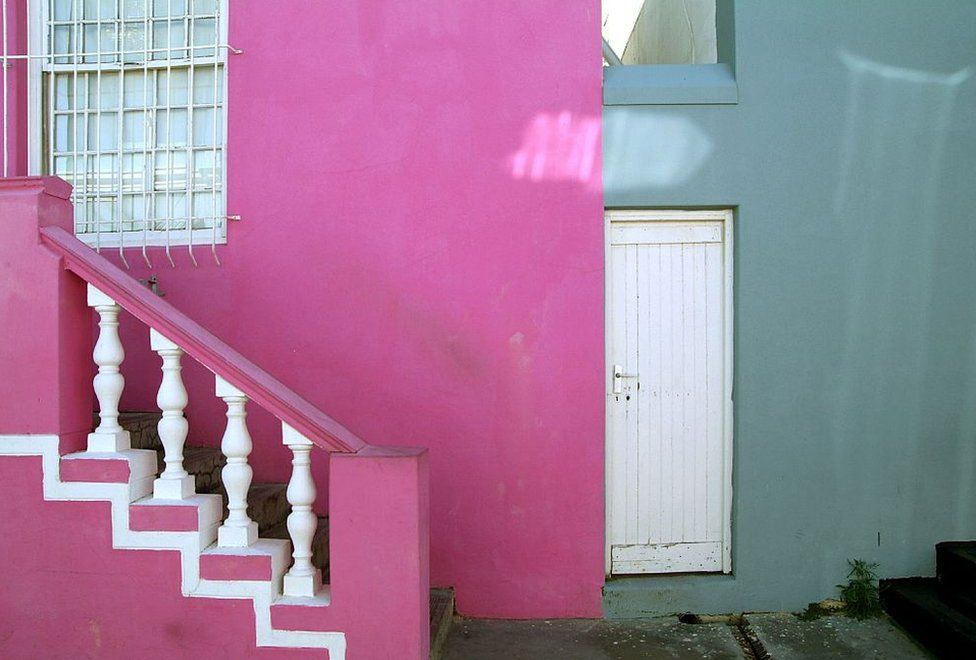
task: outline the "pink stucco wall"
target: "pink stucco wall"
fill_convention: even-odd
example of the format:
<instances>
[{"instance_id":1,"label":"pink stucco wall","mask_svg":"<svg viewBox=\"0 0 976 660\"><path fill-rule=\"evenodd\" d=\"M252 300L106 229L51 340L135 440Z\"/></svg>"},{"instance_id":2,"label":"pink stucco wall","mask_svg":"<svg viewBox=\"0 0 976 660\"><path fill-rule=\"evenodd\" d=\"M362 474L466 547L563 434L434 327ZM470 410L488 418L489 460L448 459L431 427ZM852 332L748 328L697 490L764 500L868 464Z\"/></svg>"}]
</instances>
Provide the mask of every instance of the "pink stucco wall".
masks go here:
<instances>
[{"instance_id":1,"label":"pink stucco wall","mask_svg":"<svg viewBox=\"0 0 976 660\"><path fill-rule=\"evenodd\" d=\"M384 0L358 3L231 2L230 41L245 52L230 63L229 212L244 219L231 225L219 268L199 249L197 269L180 249L173 270L158 252L151 256L167 299L373 444L430 447L432 584L456 586L459 611L472 616L537 617L599 616L603 563L603 253L599 150L600 75L598 1L509 3ZM125 408L150 408L159 373L143 329L132 321L127 337ZM208 374L190 364L186 371L190 394L191 443L218 444L224 421ZM256 480L285 480L290 461L270 417L250 407ZM151 274L134 251L129 259L138 278Z\"/></svg>"}]
</instances>

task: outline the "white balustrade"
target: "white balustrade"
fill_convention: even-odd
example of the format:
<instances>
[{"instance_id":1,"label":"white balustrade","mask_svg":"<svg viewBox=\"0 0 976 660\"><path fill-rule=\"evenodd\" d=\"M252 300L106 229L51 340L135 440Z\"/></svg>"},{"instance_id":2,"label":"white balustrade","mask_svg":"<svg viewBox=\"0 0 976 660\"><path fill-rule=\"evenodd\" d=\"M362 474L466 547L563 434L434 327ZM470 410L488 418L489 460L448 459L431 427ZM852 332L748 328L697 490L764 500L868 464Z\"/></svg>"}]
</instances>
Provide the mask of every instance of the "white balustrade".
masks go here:
<instances>
[{"instance_id":1,"label":"white balustrade","mask_svg":"<svg viewBox=\"0 0 976 660\"><path fill-rule=\"evenodd\" d=\"M318 521L312 509L316 496L316 490L311 471L311 458L312 442L285 423L282 423L282 442L293 451L293 470L287 489L287 497L292 510L287 519L287 526L293 547L293 565L284 577L283 590L285 596L313 597L321 585L321 572L312 565L312 544Z\"/></svg>"},{"instance_id":2,"label":"white balustrade","mask_svg":"<svg viewBox=\"0 0 976 660\"><path fill-rule=\"evenodd\" d=\"M188 431L188 424L183 412L188 402L188 396L181 375L181 360L183 352L177 345L155 330L150 328L150 342L152 350L158 353L162 360L162 378L157 397L157 403L163 414L157 426L158 433L164 448L165 471L155 480L153 487L153 497L159 499L182 499L195 495L195 486L194 477L188 474L183 465L183 450Z\"/></svg>"},{"instance_id":3,"label":"white balustrade","mask_svg":"<svg viewBox=\"0 0 976 660\"><path fill-rule=\"evenodd\" d=\"M219 376L216 376L216 395L225 401L227 408L227 424L221 443L221 449L227 460L227 464L222 471L222 479L228 498L228 516L218 531L218 545L226 547L246 547L256 542L258 535L258 525L247 516L247 496L253 474L248 462L248 457L252 449L252 443L246 424L246 414L245 407L248 396Z\"/></svg>"},{"instance_id":4,"label":"white balustrade","mask_svg":"<svg viewBox=\"0 0 976 660\"><path fill-rule=\"evenodd\" d=\"M120 366L125 356L118 332L120 306L111 298L89 283L87 290L87 303L99 313L99 334L93 352L93 359L99 370L92 383L99 406L100 423L93 433L88 434L88 452L116 452L131 449L129 433L119 426L119 402L124 386L124 379L120 371Z\"/></svg>"}]
</instances>

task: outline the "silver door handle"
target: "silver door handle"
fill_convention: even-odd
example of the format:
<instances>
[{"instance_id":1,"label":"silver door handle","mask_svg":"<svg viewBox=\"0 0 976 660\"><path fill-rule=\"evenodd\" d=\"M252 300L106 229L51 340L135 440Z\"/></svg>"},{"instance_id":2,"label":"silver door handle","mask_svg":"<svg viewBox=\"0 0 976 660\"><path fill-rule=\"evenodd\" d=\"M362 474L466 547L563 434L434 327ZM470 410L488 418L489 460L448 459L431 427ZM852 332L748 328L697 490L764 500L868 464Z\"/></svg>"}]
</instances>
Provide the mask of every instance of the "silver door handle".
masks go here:
<instances>
[{"instance_id":1,"label":"silver door handle","mask_svg":"<svg viewBox=\"0 0 976 660\"><path fill-rule=\"evenodd\" d=\"M622 379L627 378L638 378L639 374L634 374L624 373L622 365L614 365L613 378L614 376L612 391L615 394L620 394L622 391Z\"/></svg>"}]
</instances>

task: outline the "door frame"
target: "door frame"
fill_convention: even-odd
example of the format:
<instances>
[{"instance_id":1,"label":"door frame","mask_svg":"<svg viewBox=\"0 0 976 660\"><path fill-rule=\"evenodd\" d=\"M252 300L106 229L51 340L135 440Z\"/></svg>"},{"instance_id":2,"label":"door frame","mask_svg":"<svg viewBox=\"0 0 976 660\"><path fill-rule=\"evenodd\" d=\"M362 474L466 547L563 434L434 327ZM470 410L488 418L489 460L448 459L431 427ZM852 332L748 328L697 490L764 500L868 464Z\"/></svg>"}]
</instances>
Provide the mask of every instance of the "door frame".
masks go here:
<instances>
[{"instance_id":1,"label":"door frame","mask_svg":"<svg viewBox=\"0 0 976 660\"><path fill-rule=\"evenodd\" d=\"M724 325L723 424L722 444L723 462L723 550L722 573L732 573L732 505L733 435L733 282L734 276L733 259L734 209L687 210L677 209L607 209L604 213L604 244L605 318L604 329L605 359L604 371L605 381L605 537L604 541L605 559L605 575L610 576L612 571L611 552L611 527L613 514L611 500L613 481L611 458L612 427L610 397L612 392L614 355L612 346L611 307L613 281L611 275L611 224L631 222L674 222L721 221L723 225L723 321Z\"/></svg>"}]
</instances>

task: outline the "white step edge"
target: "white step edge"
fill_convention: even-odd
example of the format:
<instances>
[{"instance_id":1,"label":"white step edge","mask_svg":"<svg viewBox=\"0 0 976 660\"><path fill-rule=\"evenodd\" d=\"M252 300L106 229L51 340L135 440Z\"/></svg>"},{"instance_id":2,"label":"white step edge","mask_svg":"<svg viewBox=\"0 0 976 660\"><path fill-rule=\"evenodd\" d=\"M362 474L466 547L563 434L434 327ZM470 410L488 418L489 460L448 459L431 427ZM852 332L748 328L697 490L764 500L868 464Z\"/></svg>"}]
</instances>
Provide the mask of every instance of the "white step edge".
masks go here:
<instances>
[{"instance_id":1,"label":"white step edge","mask_svg":"<svg viewBox=\"0 0 976 660\"><path fill-rule=\"evenodd\" d=\"M252 599L255 613L256 643L259 647L318 648L328 649L330 660L346 660L346 634L337 632L279 630L272 628L270 608L280 594L282 576L287 567L287 561L273 560L273 581L235 581L201 580L199 570L201 553L208 551L216 536L216 527L198 532L158 532L134 531L129 528L129 505L138 500L143 505L148 504L144 498L152 492L152 484L155 474L155 452L151 450L130 450L118 453L72 454L72 458L126 458L130 463L131 483L62 482L60 478L60 461L58 436L52 435L0 435L0 456L38 456L42 457L43 491L45 500L64 501L85 501L102 500L111 502L112 536L114 549L179 550L181 558L182 576L181 591L184 596L193 597ZM152 455L153 464L151 476L144 476L146 459L142 456L144 452ZM280 539L286 556L290 551L289 542Z\"/></svg>"}]
</instances>

